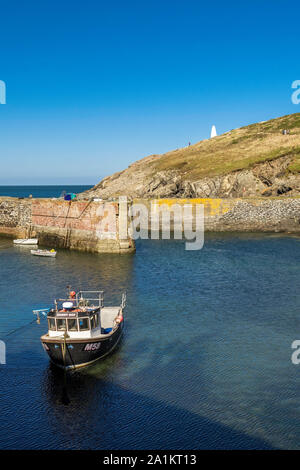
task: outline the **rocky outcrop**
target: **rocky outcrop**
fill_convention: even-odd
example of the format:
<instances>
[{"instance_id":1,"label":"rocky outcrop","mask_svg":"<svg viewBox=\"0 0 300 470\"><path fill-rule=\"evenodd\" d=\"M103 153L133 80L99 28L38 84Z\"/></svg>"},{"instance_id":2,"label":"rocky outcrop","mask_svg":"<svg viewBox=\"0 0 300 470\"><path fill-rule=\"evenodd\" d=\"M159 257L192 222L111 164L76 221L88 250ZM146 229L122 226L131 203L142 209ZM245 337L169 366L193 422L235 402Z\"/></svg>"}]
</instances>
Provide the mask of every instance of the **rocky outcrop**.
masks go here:
<instances>
[{"instance_id":1,"label":"rocky outcrop","mask_svg":"<svg viewBox=\"0 0 300 470\"><path fill-rule=\"evenodd\" d=\"M287 169L292 157L286 156L257 164L250 169L235 171L228 174L211 177L205 177L195 181L190 181L178 170L166 170L153 173L151 165L156 156L152 156L137 162L125 170L103 179L100 183L90 190L77 196L81 199L97 197L104 199L114 198L120 195L126 195L132 198L204 198L208 197L215 198L229 198L265 196L295 196L300 195L300 175L291 173Z\"/></svg>"}]
</instances>

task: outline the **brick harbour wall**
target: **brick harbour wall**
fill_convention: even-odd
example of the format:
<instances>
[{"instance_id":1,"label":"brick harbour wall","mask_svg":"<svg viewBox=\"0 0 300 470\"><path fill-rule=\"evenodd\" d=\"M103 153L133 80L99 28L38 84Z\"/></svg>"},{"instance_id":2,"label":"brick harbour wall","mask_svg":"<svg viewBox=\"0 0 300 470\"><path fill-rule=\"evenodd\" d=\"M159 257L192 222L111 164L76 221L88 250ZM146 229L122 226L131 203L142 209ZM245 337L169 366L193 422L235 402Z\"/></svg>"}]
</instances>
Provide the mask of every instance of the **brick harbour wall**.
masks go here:
<instances>
[{"instance_id":1,"label":"brick harbour wall","mask_svg":"<svg viewBox=\"0 0 300 470\"><path fill-rule=\"evenodd\" d=\"M56 199L28 199L6 198L1 197L0 202L0 234L6 235L18 238L27 237L38 237L41 245L73 249L94 252L126 253L135 251L134 242L129 238L120 240L119 233L119 204L112 202L76 201L67 201Z\"/></svg>"}]
</instances>

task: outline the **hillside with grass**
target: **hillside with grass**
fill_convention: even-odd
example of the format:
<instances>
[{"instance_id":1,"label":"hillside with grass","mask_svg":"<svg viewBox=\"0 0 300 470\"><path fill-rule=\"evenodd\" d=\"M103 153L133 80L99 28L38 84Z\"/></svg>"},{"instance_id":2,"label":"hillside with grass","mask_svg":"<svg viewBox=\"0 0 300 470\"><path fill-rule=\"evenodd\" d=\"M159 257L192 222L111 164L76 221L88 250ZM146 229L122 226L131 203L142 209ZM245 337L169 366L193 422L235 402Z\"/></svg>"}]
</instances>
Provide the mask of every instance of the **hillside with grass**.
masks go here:
<instances>
[{"instance_id":1,"label":"hillside with grass","mask_svg":"<svg viewBox=\"0 0 300 470\"><path fill-rule=\"evenodd\" d=\"M211 139L201 141L193 145L171 151L161 155L152 155L136 162L123 171L105 178L97 185L86 193L82 193L81 197L100 197L104 199L116 197L122 193L132 197L246 197L261 195L266 196L293 196L300 195L300 112L267 121L253 124L227 132Z\"/></svg>"}]
</instances>

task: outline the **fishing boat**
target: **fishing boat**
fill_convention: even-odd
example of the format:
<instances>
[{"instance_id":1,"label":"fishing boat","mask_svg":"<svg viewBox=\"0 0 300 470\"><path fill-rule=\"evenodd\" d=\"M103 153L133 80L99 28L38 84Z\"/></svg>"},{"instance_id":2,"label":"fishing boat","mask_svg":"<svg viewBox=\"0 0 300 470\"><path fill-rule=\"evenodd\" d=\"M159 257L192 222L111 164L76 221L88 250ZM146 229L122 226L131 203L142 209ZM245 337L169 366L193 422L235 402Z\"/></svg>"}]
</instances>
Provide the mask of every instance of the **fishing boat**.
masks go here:
<instances>
[{"instance_id":1,"label":"fishing boat","mask_svg":"<svg viewBox=\"0 0 300 470\"><path fill-rule=\"evenodd\" d=\"M16 245L38 245L38 239L34 238L30 238L32 239L19 239L13 240L13 243Z\"/></svg>"},{"instance_id":2,"label":"fishing boat","mask_svg":"<svg viewBox=\"0 0 300 470\"><path fill-rule=\"evenodd\" d=\"M124 320L123 313L126 302L126 293L122 294L122 300L120 306L104 306L104 295L103 291L70 291L67 299L58 299L54 301L55 306L51 309L46 309L34 310L33 312L37 317L37 322L39 323L41 314L47 317L48 325L48 332L41 337L42 346L49 356L52 363L61 368L66 370L75 369L87 366L108 355L118 344L122 336L124 328Z\"/></svg>"},{"instance_id":3,"label":"fishing boat","mask_svg":"<svg viewBox=\"0 0 300 470\"><path fill-rule=\"evenodd\" d=\"M31 250L31 254L36 256L51 257L56 257L57 253L56 251L52 249L53 250L46 250L38 249L36 250Z\"/></svg>"}]
</instances>

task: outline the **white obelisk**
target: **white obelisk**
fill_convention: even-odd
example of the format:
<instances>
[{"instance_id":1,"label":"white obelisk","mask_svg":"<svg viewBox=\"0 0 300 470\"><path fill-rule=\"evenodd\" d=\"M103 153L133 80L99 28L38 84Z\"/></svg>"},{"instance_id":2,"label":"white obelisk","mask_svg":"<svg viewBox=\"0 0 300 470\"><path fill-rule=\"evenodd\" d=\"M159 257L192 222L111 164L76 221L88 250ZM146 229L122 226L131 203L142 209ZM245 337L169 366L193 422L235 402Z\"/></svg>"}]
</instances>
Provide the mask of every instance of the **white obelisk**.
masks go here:
<instances>
[{"instance_id":1,"label":"white obelisk","mask_svg":"<svg viewBox=\"0 0 300 470\"><path fill-rule=\"evenodd\" d=\"M213 125L211 130L211 134L210 137L212 138L217 136L217 133L215 125Z\"/></svg>"}]
</instances>

